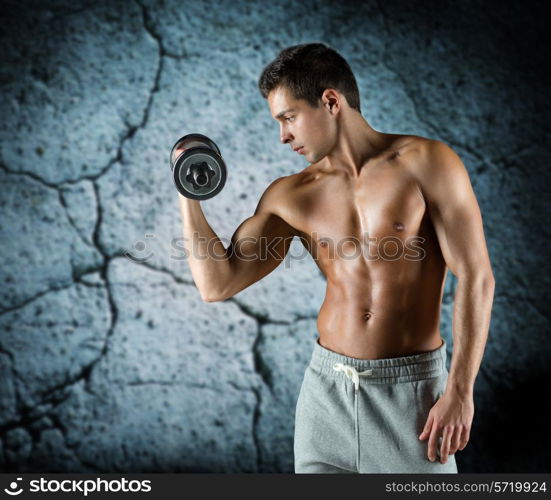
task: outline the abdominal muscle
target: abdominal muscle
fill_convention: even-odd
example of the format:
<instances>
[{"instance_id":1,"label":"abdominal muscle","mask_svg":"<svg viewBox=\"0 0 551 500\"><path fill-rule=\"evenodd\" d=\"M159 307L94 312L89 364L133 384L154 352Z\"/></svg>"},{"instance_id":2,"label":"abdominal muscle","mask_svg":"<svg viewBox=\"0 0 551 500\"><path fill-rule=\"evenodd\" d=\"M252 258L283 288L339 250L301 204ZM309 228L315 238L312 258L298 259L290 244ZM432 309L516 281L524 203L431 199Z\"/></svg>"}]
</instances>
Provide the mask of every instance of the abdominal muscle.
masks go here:
<instances>
[{"instance_id":1,"label":"abdominal muscle","mask_svg":"<svg viewBox=\"0 0 551 500\"><path fill-rule=\"evenodd\" d=\"M432 266L428 269L426 263L412 262L389 262L382 264L371 264L371 268L353 278L341 270L337 272L329 272L325 299L319 312L317 323L320 345L339 354L361 359L377 359L407 356L437 349L442 345L439 326L439 314L446 266ZM333 266L339 267L339 262L333 262ZM335 280L337 274L341 279Z\"/></svg>"}]
</instances>

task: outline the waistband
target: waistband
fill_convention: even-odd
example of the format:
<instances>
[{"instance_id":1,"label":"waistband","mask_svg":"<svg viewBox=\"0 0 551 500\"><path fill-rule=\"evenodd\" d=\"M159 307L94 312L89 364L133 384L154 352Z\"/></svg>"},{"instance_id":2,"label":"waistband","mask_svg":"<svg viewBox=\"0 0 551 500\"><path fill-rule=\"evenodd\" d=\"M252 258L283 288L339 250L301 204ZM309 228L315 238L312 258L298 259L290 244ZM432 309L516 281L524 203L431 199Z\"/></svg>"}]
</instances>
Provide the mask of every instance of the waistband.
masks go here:
<instances>
[{"instance_id":1,"label":"waistband","mask_svg":"<svg viewBox=\"0 0 551 500\"><path fill-rule=\"evenodd\" d=\"M346 376L347 370L364 372L360 378L367 383L382 384L420 380L439 376L446 371L446 342L442 338L442 344L438 349L417 354L400 357L376 359L363 359L350 357L340 354L321 346L318 335L315 340L312 355L309 366L316 371L323 373L332 377Z\"/></svg>"}]
</instances>

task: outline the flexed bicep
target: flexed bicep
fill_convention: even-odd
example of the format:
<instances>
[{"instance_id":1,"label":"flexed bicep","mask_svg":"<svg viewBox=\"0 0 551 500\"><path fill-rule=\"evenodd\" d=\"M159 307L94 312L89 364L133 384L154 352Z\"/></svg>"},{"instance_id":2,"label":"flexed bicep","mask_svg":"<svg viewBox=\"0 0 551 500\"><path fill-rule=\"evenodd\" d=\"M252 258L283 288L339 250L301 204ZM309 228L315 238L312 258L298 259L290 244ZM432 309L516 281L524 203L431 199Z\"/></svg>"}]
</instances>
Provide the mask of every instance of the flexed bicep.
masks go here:
<instances>
[{"instance_id":1,"label":"flexed bicep","mask_svg":"<svg viewBox=\"0 0 551 500\"><path fill-rule=\"evenodd\" d=\"M223 298L232 296L272 272L284 259L287 254L296 231L288 223L275 213L280 199L277 194L282 188L275 180L264 193L253 215L242 222L235 231L226 250L226 256L229 261L228 273L222 293Z\"/></svg>"}]
</instances>

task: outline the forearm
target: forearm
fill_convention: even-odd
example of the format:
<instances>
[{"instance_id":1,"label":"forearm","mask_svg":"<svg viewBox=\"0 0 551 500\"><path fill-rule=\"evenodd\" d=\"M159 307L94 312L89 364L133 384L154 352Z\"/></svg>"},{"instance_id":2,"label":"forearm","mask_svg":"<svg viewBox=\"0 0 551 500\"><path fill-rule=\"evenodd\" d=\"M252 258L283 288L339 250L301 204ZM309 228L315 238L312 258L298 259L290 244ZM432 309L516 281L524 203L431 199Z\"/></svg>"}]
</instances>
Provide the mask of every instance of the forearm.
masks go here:
<instances>
[{"instance_id":1,"label":"forearm","mask_svg":"<svg viewBox=\"0 0 551 500\"><path fill-rule=\"evenodd\" d=\"M452 392L466 396L472 396L473 392L475 379L479 370L487 339L489 328L495 286L493 277L490 273L488 276L474 278L464 277L459 277L454 301L453 324L453 348L451 365L446 388L446 392Z\"/></svg>"},{"instance_id":2,"label":"forearm","mask_svg":"<svg viewBox=\"0 0 551 500\"><path fill-rule=\"evenodd\" d=\"M230 267L225 248L219 238L208 223L198 200L189 199L179 194L180 206L183 224L184 245L193 278L203 300L209 301L216 300L219 292L228 278Z\"/></svg>"}]
</instances>

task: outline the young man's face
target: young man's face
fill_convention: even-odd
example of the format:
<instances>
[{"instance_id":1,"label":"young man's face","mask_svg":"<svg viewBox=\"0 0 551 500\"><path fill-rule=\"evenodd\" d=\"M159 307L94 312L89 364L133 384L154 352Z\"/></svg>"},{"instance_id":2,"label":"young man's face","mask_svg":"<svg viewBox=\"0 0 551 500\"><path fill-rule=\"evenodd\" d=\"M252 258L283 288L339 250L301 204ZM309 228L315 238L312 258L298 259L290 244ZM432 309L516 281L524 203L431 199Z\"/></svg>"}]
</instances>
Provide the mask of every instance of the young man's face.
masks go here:
<instances>
[{"instance_id":1,"label":"young man's face","mask_svg":"<svg viewBox=\"0 0 551 500\"><path fill-rule=\"evenodd\" d=\"M272 117L278 121L280 126L280 139L282 143L290 145L293 149L302 147L298 154L303 154L310 163L315 163L328 154L334 146L336 139L336 124L329 112L327 106L321 106L317 108L312 107L307 101L294 99L290 91L282 86L270 92L267 99Z\"/></svg>"}]
</instances>

